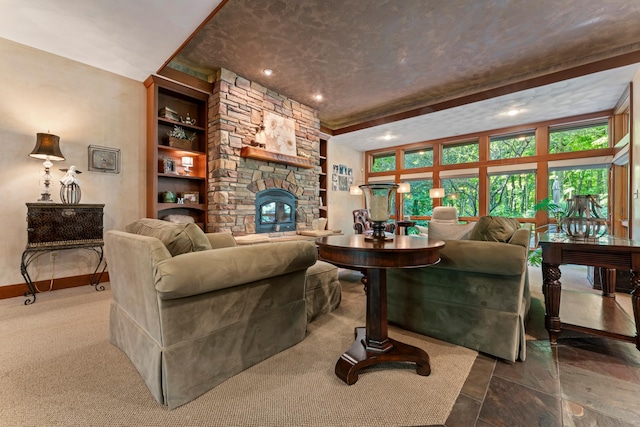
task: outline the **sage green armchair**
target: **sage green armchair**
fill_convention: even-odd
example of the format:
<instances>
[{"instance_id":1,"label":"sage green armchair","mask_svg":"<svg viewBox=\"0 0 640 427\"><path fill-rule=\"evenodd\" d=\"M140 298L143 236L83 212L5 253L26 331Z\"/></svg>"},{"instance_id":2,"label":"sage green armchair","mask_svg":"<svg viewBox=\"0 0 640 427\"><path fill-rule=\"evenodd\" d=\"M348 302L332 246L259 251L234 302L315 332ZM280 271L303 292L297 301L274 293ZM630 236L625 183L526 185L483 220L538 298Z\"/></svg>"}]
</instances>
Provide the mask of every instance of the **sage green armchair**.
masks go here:
<instances>
[{"instance_id":1,"label":"sage green armchair","mask_svg":"<svg viewBox=\"0 0 640 427\"><path fill-rule=\"evenodd\" d=\"M391 269L387 271L388 299L388 318L390 322L408 330L487 353L508 361L525 360L526 355L525 336L525 322L530 305L527 258L531 230L529 225L522 227L515 220L497 217L482 217L474 226L467 240L445 240L445 247L440 251L441 261L436 265L415 269Z\"/></svg>"},{"instance_id":2,"label":"sage green armchair","mask_svg":"<svg viewBox=\"0 0 640 427\"><path fill-rule=\"evenodd\" d=\"M220 233L205 234L194 224L177 224L151 219L142 219L126 227L128 232L108 231L105 235L105 246L113 298L110 310L110 338L112 343L124 351L140 374L154 398L171 409L189 402L235 374L301 341L306 334L305 280L307 269L317 261L317 251L312 241L283 242L266 245L237 246L232 235Z\"/></svg>"}]
</instances>

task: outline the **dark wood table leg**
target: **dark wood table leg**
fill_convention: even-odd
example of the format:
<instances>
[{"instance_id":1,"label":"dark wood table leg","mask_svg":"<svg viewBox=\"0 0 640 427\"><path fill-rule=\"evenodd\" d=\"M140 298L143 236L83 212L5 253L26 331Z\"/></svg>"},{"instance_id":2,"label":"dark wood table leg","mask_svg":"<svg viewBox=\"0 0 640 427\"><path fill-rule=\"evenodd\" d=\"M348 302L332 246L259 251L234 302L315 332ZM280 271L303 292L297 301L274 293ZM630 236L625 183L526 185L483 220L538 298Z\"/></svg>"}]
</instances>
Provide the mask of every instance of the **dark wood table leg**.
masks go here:
<instances>
[{"instance_id":1,"label":"dark wood table leg","mask_svg":"<svg viewBox=\"0 0 640 427\"><path fill-rule=\"evenodd\" d=\"M338 360L335 367L335 374L350 386L358 380L358 372L365 367L384 362L407 362L416 363L416 373L427 377L431 372L428 354L422 349L390 339L388 335L387 310L386 279L386 269L369 269L367 276L367 304L366 327L356 328L356 338L354 344Z\"/></svg>"},{"instance_id":2,"label":"dark wood table leg","mask_svg":"<svg viewBox=\"0 0 640 427\"><path fill-rule=\"evenodd\" d=\"M632 296L632 305L635 323L636 331L636 348L640 351L640 276L633 270L630 271L631 279L631 283L633 287Z\"/></svg>"},{"instance_id":3,"label":"dark wood table leg","mask_svg":"<svg viewBox=\"0 0 640 427\"><path fill-rule=\"evenodd\" d=\"M602 295L606 297L615 298L616 278L616 269L608 268L599 268L600 279L602 286Z\"/></svg>"},{"instance_id":4,"label":"dark wood table leg","mask_svg":"<svg viewBox=\"0 0 640 427\"><path fill-rule=\"evenodd\" d=\"M551 344L557 344L557 339L561 331L561 323L559 315L561 290L561 283L560 281L561 273L558 265L549 264L543 262L542 266L543 284L543 290L545 306L545 327L549 334L549 339Z\"/></svg>"}]
</instances>

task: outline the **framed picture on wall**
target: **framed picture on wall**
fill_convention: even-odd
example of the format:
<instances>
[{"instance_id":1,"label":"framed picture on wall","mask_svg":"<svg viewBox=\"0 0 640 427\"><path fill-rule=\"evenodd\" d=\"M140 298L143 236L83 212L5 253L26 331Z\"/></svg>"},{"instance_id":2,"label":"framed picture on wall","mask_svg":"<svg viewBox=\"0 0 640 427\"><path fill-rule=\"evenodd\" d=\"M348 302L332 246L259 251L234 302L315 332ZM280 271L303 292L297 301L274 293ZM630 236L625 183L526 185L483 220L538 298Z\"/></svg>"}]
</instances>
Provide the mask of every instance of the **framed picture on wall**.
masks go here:
<instances>
[{"instance_id":1,"label":"framed picture on wall","mask_svg":"<svg viewBox=\"0 0 640 427\"><path fill-rule=\"evenodd\" d=\"M88 146L88 170L93 171L118 174L120 171L120 149L90 145Z\"/></svg>"}]
</instances>

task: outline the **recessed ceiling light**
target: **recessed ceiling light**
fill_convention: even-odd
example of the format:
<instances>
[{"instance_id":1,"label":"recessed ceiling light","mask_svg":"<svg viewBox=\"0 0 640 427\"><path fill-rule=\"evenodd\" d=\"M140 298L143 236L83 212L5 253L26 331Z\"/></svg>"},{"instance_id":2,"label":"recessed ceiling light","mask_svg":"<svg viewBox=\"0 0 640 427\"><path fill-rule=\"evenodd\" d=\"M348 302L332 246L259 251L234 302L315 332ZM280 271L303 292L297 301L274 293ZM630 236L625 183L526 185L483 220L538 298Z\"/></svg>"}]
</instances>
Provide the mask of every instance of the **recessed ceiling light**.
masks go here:
<instances>
[{"instance_id":1,"label":"recessed ceiling light","mask_svg":"<svg viewBox=\"0 0 640 427\"><path fill-rule=\"evenodd\" d=\"M315 96L314 94L314 99L318 101L324 100L323 99L323 95L321 94L316 94Z\"/></svg>"},{"instance_id":2,"label":"recessed ceiling light","mask_svg":"<svg viewBox=\"0 0 640 427\"><path fill-rule=\"evenodd\" d=\"M513 116L516 115L520 113L520 110L514 109L508 110L505 114L509 116Z\"/></svg>"},{"instance_id":3,"label":"recessed ceiling light","mask_svg":"<svg viewBox=\"0 0 640 427\"><path fill-rule=\"evenodd\" d=\"M272 70L267 68L263 70L263 74L267 76L271 76L273 73L273 71Z\"/></svg>"},{"instance_id":4,"label":"recessed ceiling light","mask_svg":"<svg viewBox=\"0 0 640 427\"><path fill-rule=\"evenodd\" d=\"M397 138L397 136L388 133L379 137L378 138L378 139L388 141L392 140Z\"/></svg>"}]
</instances>

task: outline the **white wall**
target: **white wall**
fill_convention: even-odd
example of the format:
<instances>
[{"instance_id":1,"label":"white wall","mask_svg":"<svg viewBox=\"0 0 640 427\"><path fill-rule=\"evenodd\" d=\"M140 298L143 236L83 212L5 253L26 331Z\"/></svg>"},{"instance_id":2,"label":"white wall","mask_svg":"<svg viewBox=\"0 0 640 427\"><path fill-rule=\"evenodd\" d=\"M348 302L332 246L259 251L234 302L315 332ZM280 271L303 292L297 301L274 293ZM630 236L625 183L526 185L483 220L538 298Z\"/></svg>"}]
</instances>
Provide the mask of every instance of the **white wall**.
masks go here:
<instances>
[{"instance_id":1,"label":"white wall","mask_svg":"<svg viewBox=\"0 0 640 427\"><path fill-rule=\"evenodd\" d=\"M327 227L331 229L340 229L345 234L353 234L353 210L365 207L364 195L358 196L350 195L348 191L332 191L331 186L331 179L332 169L334 164L341 164L353 169L354 177L354 184L364 184L364 153L343 147L329 139L327 143L327 153L329 182L328 195L328 223Z\"/></svg>"},{"instance_id":2,"label":"white wall","mask_svg":"<svg viewBox=\"0 0 640 427\"><path fill-rule=\"evenodd\" d=\"M0 286L24 283L20 271L20 258L27 241L25 202L37 202L41 191L42 161L27 156L35 146L37 132L50 132L60 137L60 149L67 160L54 163L52 170L52 193L54 202L59 202L60 179L65 174L58 169L74 165L83 172L79 177L82 191L82 203L105 203L104 230L118 229L145 214L145 89L142 83L12 42L0 38L0 139L2 154L0 158L0 184L2 199L0 206ZM84 250L68 250L59 252L55 268L55 278L91 273L97 259L94 253ZM121 149L121 173L116 175L87 171L89 145L107 146ZM43 256L33 263L29 270L33 280L51 279L52 269L48 256Z\"/></svg>"}]
</instances>

